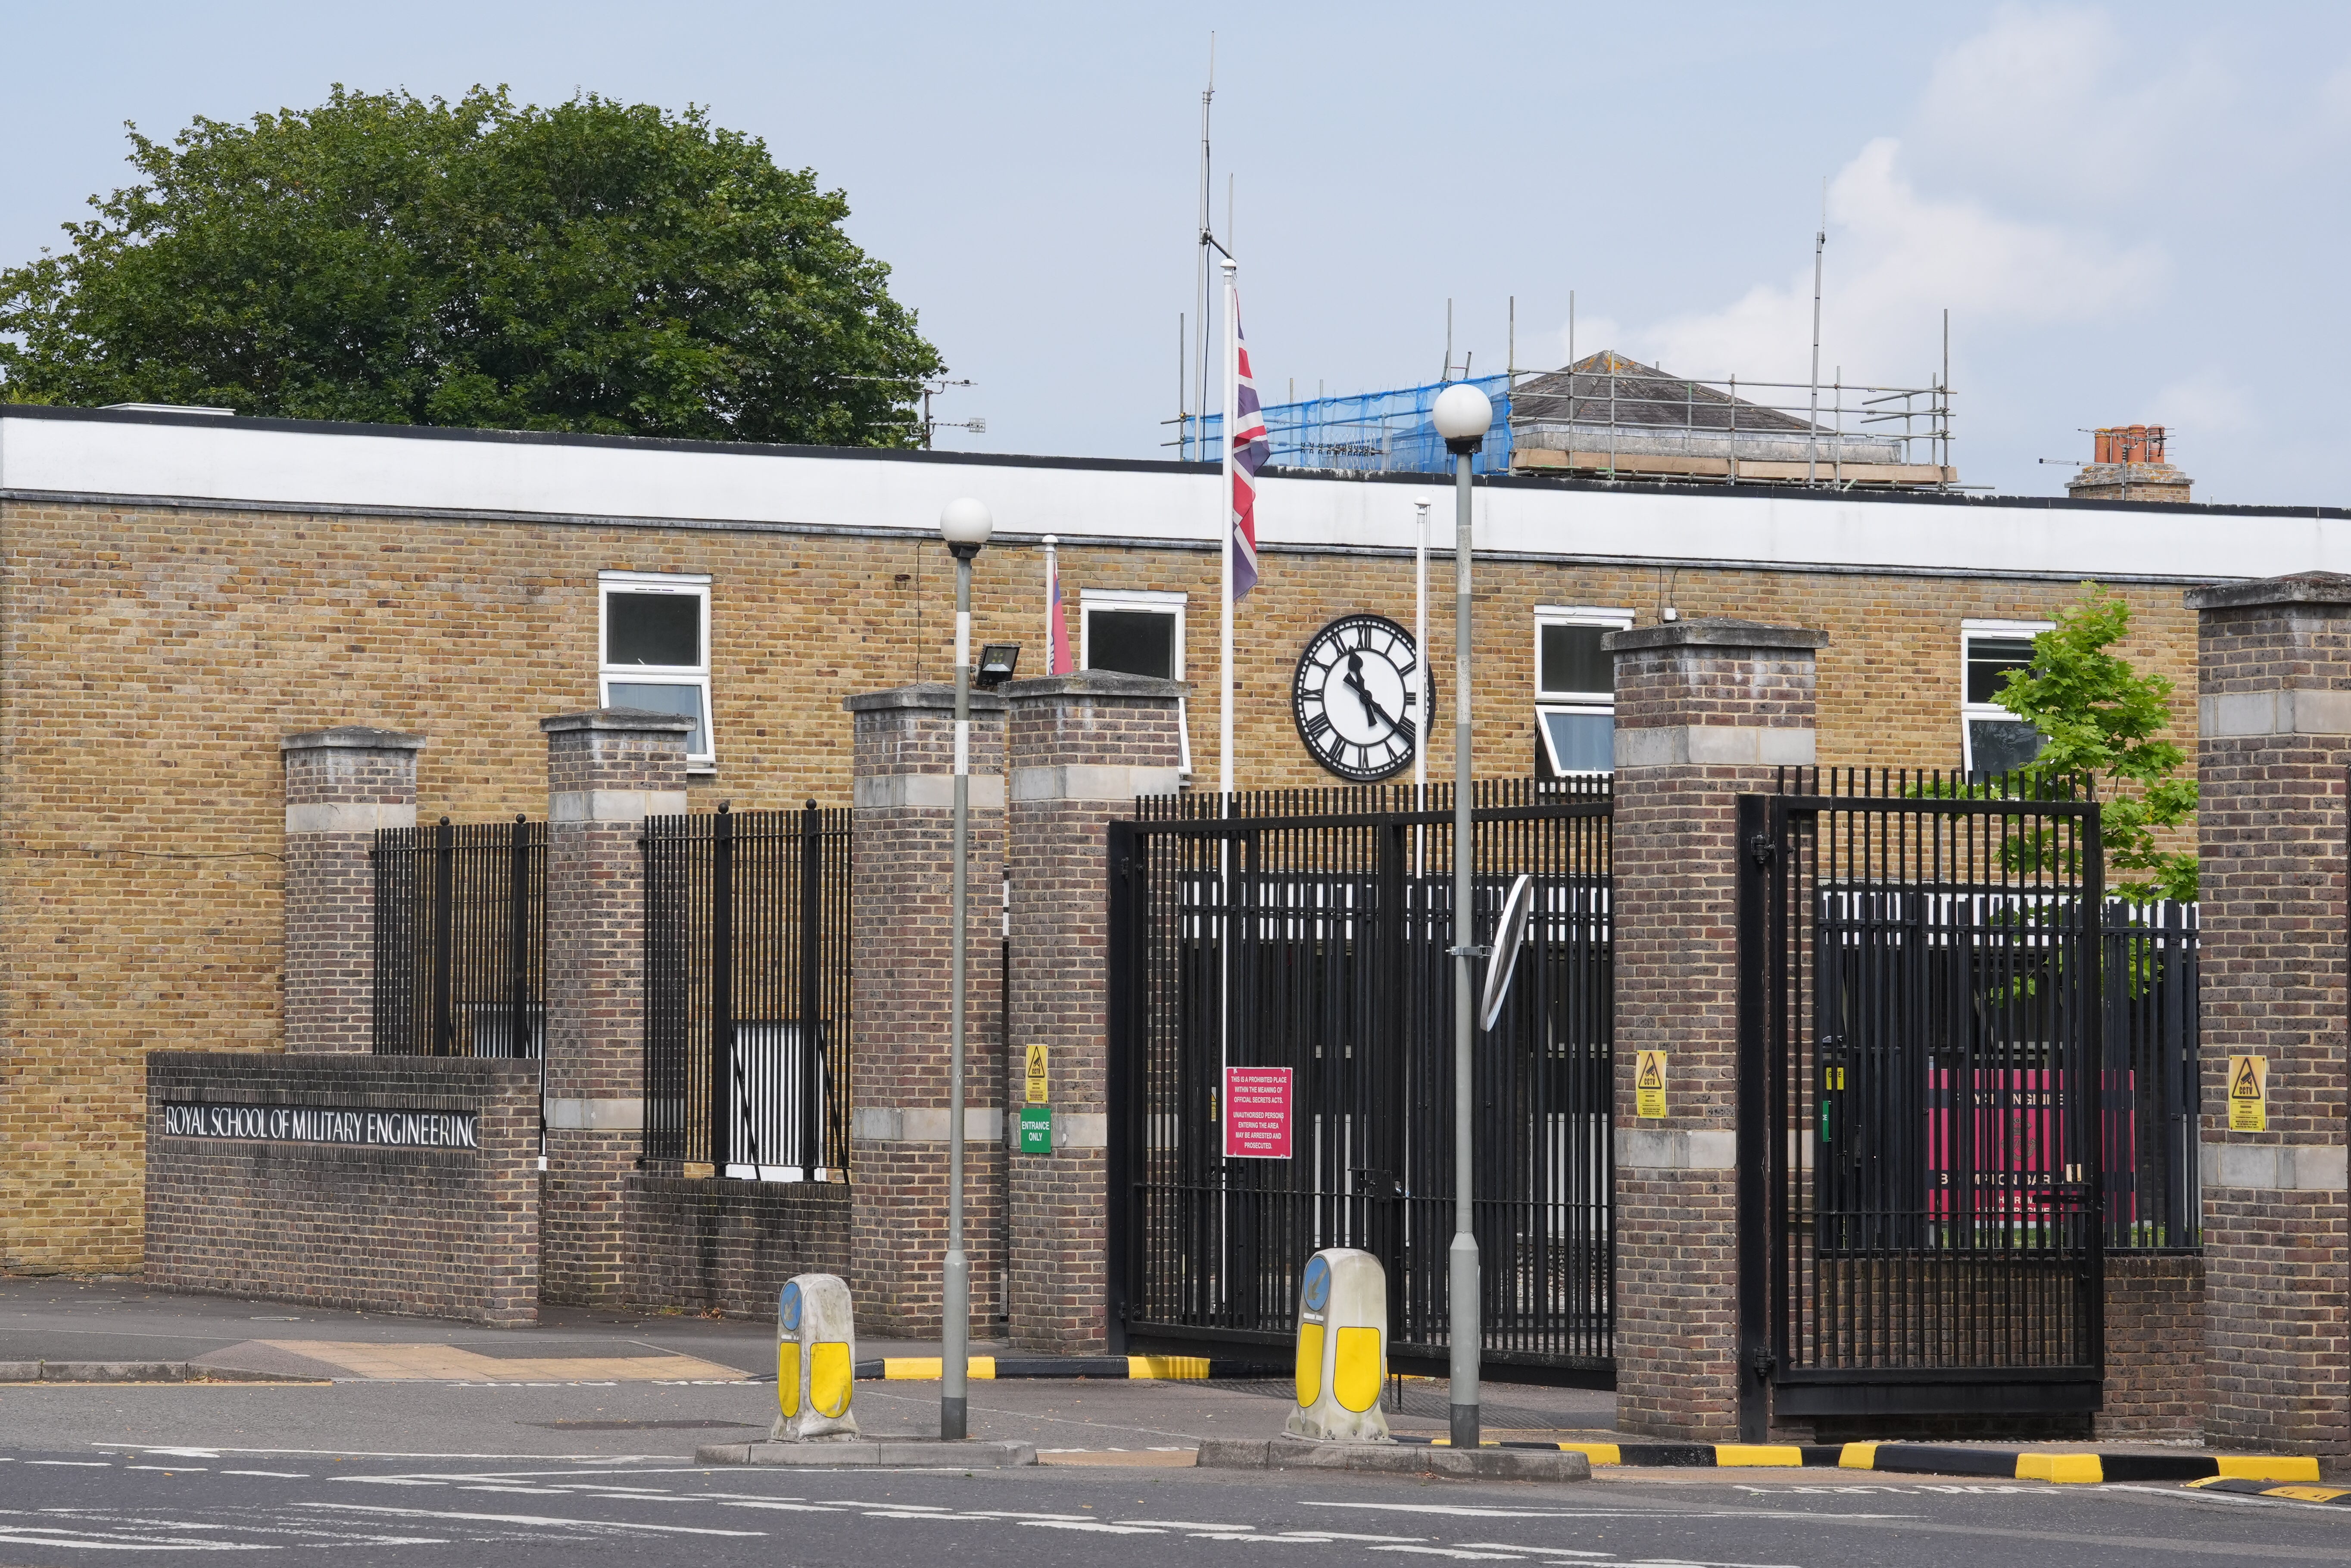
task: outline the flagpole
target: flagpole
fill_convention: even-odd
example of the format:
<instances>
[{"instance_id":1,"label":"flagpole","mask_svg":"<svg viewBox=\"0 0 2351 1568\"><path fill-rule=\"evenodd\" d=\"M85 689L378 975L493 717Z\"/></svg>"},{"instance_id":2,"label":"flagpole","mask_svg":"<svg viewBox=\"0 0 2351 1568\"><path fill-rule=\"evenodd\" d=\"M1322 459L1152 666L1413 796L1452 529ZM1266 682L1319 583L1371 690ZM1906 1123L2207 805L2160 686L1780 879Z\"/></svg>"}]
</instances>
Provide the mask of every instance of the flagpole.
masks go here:
<instances>
[{"instance_id":1,"label":"flagpole","mask_svg":"<svg viewBox=\"0 0 2351 1568\"><path fill-rule=\"evenodd\" d=\"M1060 649L1055 633L1055 614L1058 587L1057 535L1047 535L1042 537L1046 579L1043 613L1045 666L1040 673L1050 676L1060 672L1057 667Z\"/></svg>"},{"instance_id":2,"label":"flagpole","mask_svg":"<svg viewBox=\"0 0 2351 1568\"><path fill-rule=\"evenodd\" d=\"M1238 415L1238 318L1236 262L1229 254L1219 254L1224 282L1224 331L1221 396L1223 414L1217 519L1220 537L1220 815L1230 817L1235 783L1234 750L1235 545L1234 494L1235 427ZM1238 939L1230 870L1231 844L1228 837L1219 845L1226 936L1219 970L1219 1033L1218 1116L1222 1147L1229 1158L1231 1127L1228 1086L1233 947Z\"/></svg>"},{"instance_id":3,"label":"flagpole","mask_svg":"<svg viewBox=\"0 0 2351 1568\"><path fill-rule=\"evenodd\" d=\"M1224 278L1224 322L1222 450L1218 515L1221 539L1220 713L1220 790L1228 800L1235 788L1233 689L1234 674L1235 566L1233 502L1234 498L1235 423L1238 414L1237 263L1228 255L1219 258Z\"/></svg>"}]
</instances>

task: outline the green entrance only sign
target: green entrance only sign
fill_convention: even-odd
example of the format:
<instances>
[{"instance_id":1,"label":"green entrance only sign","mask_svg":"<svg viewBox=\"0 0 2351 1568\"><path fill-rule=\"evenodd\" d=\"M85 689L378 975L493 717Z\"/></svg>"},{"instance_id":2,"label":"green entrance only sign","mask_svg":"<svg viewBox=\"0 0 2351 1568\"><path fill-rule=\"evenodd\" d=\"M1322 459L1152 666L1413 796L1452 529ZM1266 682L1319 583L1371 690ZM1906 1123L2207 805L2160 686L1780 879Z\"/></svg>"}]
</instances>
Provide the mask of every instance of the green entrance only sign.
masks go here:
<instances>
[{"instance_id":1,"label":"green entrance only sign","mask_svg":"<svg viewBox=\"0 0 2351 1568\"><path fill-rule=\"evenodd\" d=\"M1019 1152L1025 1154L1052 1153L1052 1113L1049 1106L1025 1106L1019 1108Z\"/></svg>"}]
</instances>

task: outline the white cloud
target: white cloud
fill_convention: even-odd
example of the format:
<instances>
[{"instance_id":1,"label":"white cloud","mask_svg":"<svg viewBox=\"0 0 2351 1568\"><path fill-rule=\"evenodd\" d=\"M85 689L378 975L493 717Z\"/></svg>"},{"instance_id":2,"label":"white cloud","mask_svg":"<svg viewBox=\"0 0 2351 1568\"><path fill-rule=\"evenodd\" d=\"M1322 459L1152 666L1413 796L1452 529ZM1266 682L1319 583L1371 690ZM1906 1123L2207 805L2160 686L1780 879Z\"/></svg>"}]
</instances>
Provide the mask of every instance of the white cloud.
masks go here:
<instances>
[{"instance_id":1,"label":"white cloud","mask_svg":"<svg viewBox=\"0 0 2351 1568\"><path fill-rule=\"evenodd\" d=\"M2094 209L2168 190L2179 175L2181 158L2194 154L2237 96L2237 83L2205 40L2167 29L2129 31L2104 11L2067 7L2033 10L2012 5L2001 6L1989 26L1940 56L1919 99L1910 134L1914 155L1930 179L1999 190L2010 202L2026 196Z\"/></svg>"},{"instance_id":2,"label":"white cloud","mask_svg":"<svg viewBox=\"0 0 2351 1568\"><path fill-rule=\"evenodd\" d=\"M1830 184L1822 374L1841 364L1848 380L1918 385L1940 364L1940 310L1951 309L1955 334L2003 327L2095 319L2141 306L2156 295L2167 273L2166 256L2152 242L2124 249L2085 229L2009 218L1971 201L1923 195L1902 170L1900 143L1886 137L1867 144ZM1689 374L1801 381L1809 371L1813 278L1808 256L1785 285L1759 284L1725 308L1675 317L1627 336L1626 351Z\"/></svg>"},{"instance_id":3,"label":"white cloud","mask_svg":"<svg viewBox=\"0 0 2351 1568\"><path fill-rule=\"evenodd\" d=\"M2239 434L2257 428L2257 418L2252 398L2248 389L2221 366L2210 365L2189 376L2176 379L2153 394L2146 420L2165 425L2174 432L2174 442L2186 442L2191 454L2199 439Z\"/></svg>"}]
</instances>

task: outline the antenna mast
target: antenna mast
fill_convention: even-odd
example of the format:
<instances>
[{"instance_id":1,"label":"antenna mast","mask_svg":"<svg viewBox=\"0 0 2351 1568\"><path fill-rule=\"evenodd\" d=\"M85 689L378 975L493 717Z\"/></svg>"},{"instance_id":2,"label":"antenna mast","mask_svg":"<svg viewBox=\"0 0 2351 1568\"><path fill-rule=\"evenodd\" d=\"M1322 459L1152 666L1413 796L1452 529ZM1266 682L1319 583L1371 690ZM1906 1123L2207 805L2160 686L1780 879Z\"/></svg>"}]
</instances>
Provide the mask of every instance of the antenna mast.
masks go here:
<instances>
[{"instance_id":1,"label":"antenna mast","mask_svg":"<svg viewBox=\"0 0 2351 1568\"><path fill-rule=\"evenodd\" d=\"M1823 262L1825 240L1825 178L1823 178L1821 223L1816 234L1815 260L1815 285L1811 366L1811 412L1808 426L1807 486L1815 483L1817 460L1817 433Z\"/></svg>"},{"instance_id":2,"label":"antenna mast","mask_svg":"<svg viewBox=\"0 0 2351 1568\"><path fill-rule=\"evenodd\" d=\"M1194 405L1205 418L1207 408L1207 379L1209 361L1210 306L1209 248L1212 242L1211 190L1212 162L1210 136L1217 34L1211 32L1207 84L1201 96L1202 120L1196 250L1196 279L1197 348L1196 359L1197 390Z\"/></svg>"}]
</instances>

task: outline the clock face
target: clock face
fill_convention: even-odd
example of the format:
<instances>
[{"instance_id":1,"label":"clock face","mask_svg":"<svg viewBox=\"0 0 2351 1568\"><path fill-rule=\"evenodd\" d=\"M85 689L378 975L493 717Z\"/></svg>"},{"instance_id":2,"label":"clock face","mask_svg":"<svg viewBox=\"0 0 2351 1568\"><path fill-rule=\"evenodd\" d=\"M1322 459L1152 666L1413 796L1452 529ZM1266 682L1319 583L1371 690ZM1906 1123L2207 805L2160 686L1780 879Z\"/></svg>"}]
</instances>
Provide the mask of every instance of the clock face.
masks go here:
<instances>
[{"instance_id":1,"label":"clock face","mask_svg":"<svg viewBox=\"0 0 2351 1568\"><path fill-rule=\"evenodd\" d=\"M1297 666L1293 690L1294 714L1301 739L1326 770L1353 782L1372 782L1392 775L1411 763L1417 742L1416 651L1409 631L1386 618L1361 613L1342 618L1324 627L1309 643Z\"/></svg>"}]
</instances>

